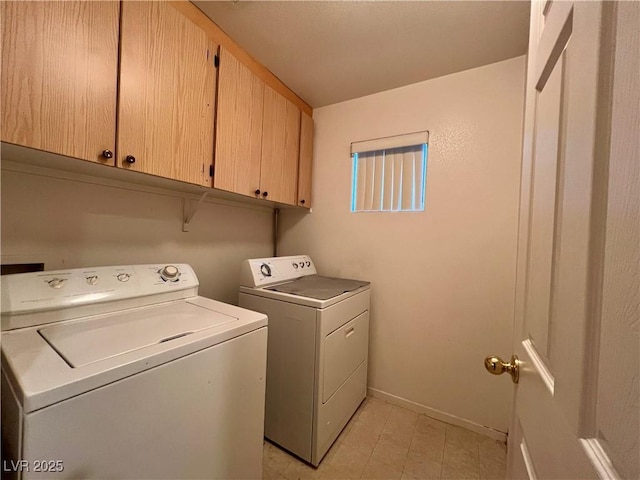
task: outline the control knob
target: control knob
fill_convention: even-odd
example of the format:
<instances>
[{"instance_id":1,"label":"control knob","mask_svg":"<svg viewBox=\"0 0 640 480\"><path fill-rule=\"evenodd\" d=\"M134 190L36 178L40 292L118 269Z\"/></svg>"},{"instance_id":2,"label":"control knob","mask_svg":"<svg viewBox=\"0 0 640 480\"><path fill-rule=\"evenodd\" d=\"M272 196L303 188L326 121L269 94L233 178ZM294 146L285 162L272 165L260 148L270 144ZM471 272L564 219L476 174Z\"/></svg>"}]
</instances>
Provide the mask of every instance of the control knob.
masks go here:
<instances>
[{"instance_id":1,"label":"control knob","mask_svg":"<svg viewBox=\"0 0 640 480\"><path fill-rule=\"evenodd\" d=\"M54 278L47 282L49 286L53 288L58 289L62 288L65 284L67 280L68 279Z\"/></svg>"},{"instance_id":2,"label":"control knob","mask_svg":"<svg viewBox=\"0 0 640 480\"><path fill-rule=\"evenodd\" d=\"M260 270L263 276L267 277L271 277L272 273L271 268L268 264L264 263L260 266Z\"/></svg>"},{"instance_id":3,"label":"control knob","mask_svg":"<svg viewBox=\"0 0 640 480\"><path fill-rule=\"evenodd\" d=\"M121 273L116 276L116 277L118 281L123 282L128 282L130 278L130 275L127 273Z\"/></svg>"},{"instance_id":4,"label":"control knob","mask_svg":"<svg viewBox=\"0 0 640 480\"><path fill-rule=\"evenodd\" d=\"M96 275L92 275L94 276L90 276L86 277L86 280L89 285L95 285L98 283L99 277Z\"/></svg>"},{"instance_id":5,"label":"control knob","mask_svg":"<svg viewBox=\"0 0 640 480\"><path fill-rule=\"evenodd\" d=\"M162 268L159 273L161 277L164 281L169 281L173 282L177 281L180 274L179 269L173 265L167 265Z\"/></svg>"}]
</instances>

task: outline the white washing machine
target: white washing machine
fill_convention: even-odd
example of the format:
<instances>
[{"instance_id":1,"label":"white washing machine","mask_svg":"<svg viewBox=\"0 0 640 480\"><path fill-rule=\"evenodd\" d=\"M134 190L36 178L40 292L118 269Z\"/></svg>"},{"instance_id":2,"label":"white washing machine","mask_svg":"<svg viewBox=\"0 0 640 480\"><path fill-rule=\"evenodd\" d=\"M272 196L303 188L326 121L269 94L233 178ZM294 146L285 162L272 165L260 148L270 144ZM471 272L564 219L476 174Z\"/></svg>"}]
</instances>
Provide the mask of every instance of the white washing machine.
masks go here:
<instances>
[{"instance_id":1,"label":"white washing machine","mask_svg":"<svg viewBox=\"0 0 640 480\"><path fill-rule=\"evenodd\" d=\"M3 477L60 479L75 478L114 479L261 478L262 464L267 328L266 316L198 296L198 279L189 264L103 267L2 276L2 431Z\"/></svg>"},{"instance_id":2,"label":"white washing machine","mask_svg":"<svg viewBox=\"0 0 640 480\"><path fill-rule=\"evenodd\" d=\"M366 395L369 329L369 282L319 276L311 259L307 255L246 260L242 265L239 306L267 314L269 319L265 427L265 437L310 463L317 466Z\"/></svg>"}]
</instances>

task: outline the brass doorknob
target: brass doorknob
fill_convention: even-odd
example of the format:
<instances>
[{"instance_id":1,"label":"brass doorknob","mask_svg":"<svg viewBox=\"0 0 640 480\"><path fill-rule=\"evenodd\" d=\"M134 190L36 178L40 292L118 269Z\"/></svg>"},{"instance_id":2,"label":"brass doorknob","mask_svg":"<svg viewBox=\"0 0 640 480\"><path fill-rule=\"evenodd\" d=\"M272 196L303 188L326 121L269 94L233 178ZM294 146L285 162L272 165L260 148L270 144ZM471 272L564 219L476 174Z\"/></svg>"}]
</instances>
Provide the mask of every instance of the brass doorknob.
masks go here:
<instances>
[{"instance_id":1,"label":"brass doorknob","mask_svg":"<svg viewBox=\"0 0 640 480\"><path fill-rule=\"evenodd\" d=\"M506 363L499 356L490 356L485 358L484 365L488 372L496 375L500 375L506 372L511 375L513 383L518 383L519 379L519 367L520 361L516 355L512 355L510 363Z\"/></svg>"}]
</instances>

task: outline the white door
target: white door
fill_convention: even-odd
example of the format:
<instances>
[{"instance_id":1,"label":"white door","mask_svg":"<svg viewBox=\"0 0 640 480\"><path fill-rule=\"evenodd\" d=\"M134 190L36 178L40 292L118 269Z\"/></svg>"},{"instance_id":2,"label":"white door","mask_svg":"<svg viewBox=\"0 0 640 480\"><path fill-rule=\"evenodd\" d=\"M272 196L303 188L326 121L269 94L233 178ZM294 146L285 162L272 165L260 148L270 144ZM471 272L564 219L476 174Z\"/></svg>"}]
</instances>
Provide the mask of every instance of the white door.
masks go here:
<instances>
[{"instance_id":1,"label":"white door","mask_svg":"<svg viewBox=\"0 0 640 480\"><path fill-rule=\"evenodd\" d=\"M520 379L515 391L508 451L508 478L640 478L638 436L639 429L638 406L639 351L638 346L638 230L639 226L638 119L638 33L640 2L533 1L532 6L526 97L517 274L514 352L520 359Z\"/></svg>"}]
</instances>

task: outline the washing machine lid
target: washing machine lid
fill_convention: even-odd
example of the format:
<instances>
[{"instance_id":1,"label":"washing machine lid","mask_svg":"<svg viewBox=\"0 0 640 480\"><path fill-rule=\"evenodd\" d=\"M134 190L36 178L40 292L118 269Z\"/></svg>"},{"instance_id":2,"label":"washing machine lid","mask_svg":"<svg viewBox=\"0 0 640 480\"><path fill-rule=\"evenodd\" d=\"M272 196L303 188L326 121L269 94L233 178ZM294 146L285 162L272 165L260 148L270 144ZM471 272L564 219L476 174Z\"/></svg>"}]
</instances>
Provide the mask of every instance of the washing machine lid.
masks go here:
<instances>
[{"instance_id":1,"label":"washing machine lid","mask_svg":"<svg viewBox=\"0 0 640 480\"><path fill-rule=\"evenodd\" d=\"M32 412L64 400L121 380L192 354L233 340L267 326L267 315L202 297L196 296L187 299L93 315L44 326L18 329L2 332L2 368L24 413Z\"/></svg>"},{"instance_id":2,"label":"washing machine lid","mask_svg":"<svg viewBox=\"0 0 640 480\"><path fill-rule=\"evenodd\" d=\"M80 367L196 333L214 327L238 320L238 318L185 302L171 303L86 319L78 322L48 326L39 330L40 334L55 351L73 368Z\"/></svg>"},{"instance_id":3,"label":"washing machine lid","mask_svg":"<svg viewBox=\"0 0 640 480\"><path fill-rule=\"evenodd\" d=\"M280 284L264 288L267 290L295 295L320 300L327 300L338 296L348 292L354 291L362 287L370 285L370 282L340 278L328 277L317 275L305 276L291 282Z\"/></svg>"}]
</instances>

